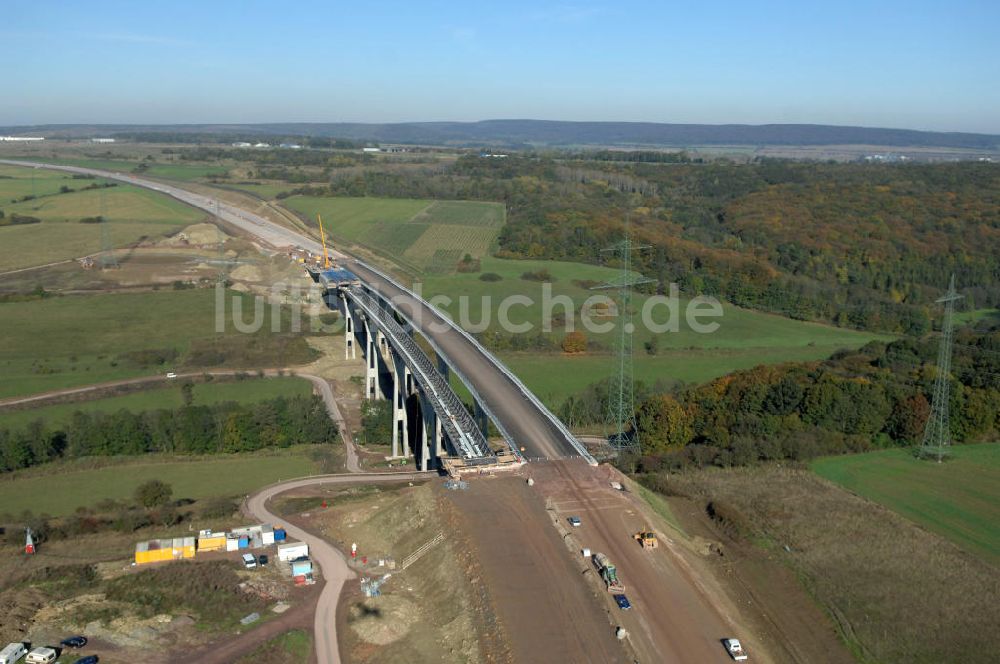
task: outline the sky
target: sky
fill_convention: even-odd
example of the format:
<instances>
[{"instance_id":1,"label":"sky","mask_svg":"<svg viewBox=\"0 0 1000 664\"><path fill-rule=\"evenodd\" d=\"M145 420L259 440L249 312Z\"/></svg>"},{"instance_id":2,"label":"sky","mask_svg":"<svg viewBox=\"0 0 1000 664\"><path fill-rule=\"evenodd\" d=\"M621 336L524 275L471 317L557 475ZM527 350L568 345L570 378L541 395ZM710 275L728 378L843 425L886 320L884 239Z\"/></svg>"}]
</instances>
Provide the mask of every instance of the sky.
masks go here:
<instances>
[{"instance_id":1,"label":"sky","mask_svg":"<svg viewBox=\"0 0 1000 664\"><path fill-rule=\"evenodd\" d=\"M508 118L706 123L812 123L1000 133L1000 1L848 0L751 1L685 0L548 3L517 0L490 3L421 1L380 2L219 0L152 2L4 0L0 15L0 125L67 123L193 123L467 121Z\"/></svg>"}]
</instances>

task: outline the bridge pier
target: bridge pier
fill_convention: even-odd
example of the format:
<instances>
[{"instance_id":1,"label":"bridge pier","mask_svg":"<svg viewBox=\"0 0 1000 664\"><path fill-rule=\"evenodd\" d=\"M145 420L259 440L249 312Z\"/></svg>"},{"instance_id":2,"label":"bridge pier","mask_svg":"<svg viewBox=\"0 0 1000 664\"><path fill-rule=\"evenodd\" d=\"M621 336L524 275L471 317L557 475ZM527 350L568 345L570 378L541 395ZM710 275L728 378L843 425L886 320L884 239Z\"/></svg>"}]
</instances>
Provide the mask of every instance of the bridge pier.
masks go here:
<instances>
[{"instance_id":1,"label":"bridge pier","mask_svg":"<svg viewBox=\"0 0 1000 664\"><path fill-rule=\"evenodd\" d=\"M349 304L345 295L341 291L340 297L343 313L345 320L345 359L356 359L357 334L354 319Z\"/></svg>"},{"instance_id":2,"label":"bridge pier","mask_svg":"<svg viewBox=\"0 0 1000 664\"><path fill-rule=\"evenodd\" d=\"M440 419L427 398L421 392L420 397L421 412L420 445L421 452L420 463L420 470L424 471L438 468L443 444L442 427Z\"/></svg>"},{"instance_id":3,"label":"bridge pier","mask_svg":"<svg viewBox=\"0 0 1000 664\"><path fill-rule=\"evenodd\" d=\"M476 424L484 438L488 439L489 435L489 416L483 408L480 402L477 398L473 397L474 405L474 410L473 417Z\"/></svg>"},{"instance_id":4,"label":"bridge pier","mask_svg":"<svg viewBox=\"0 0 1000 664\"><path fill-rule=\"evenodd\" d=\"M396 352L389 352L392 360L393 435L392 442L392 458L409 457L409 421L407 411L407 399L412 378L410 371L401 357ZM400 443L402 447L402 456L400 452Z\"/></svg>"},{"instance_id":5,"label":"bridge pier","mask_svg":"<svg viewBox=\"0 0 1000 664\"><path fill-rule=\"evenodd\" d=\"M365 398L376 400L380 399L378 360L376 348L376 339L372 332L372 327L369 321L365 318L364 322L365 338L365 360L366 364L365 379Z\"/></svg>"}]
</instances>

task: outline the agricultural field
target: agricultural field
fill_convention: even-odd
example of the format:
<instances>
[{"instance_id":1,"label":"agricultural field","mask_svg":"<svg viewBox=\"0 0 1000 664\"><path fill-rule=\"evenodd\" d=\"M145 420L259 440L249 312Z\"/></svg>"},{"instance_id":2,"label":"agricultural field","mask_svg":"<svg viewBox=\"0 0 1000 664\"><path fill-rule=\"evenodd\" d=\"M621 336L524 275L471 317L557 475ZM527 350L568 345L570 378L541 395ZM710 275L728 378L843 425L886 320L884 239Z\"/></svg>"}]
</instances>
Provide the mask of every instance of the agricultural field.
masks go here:
<instances>
[{"instance_id":1,"label":"agricultural field","mask_svg":"<svg viewBox=\"0 0 1000 664\"><path fill-rule=\"evenodd\" d=\"M272 367L308 361L294 339L271 333L268 324L256 334L239 334L228 320L224 334L216 333L216 299L214 288L176 291L59 296L29 301L0 303L0 337L5 341L0 347L0 398L147 375L173 369L212 366ZM151 368L131 355L139 351L161 351L178 354L175 366ZM244 312L254 311L255 302L251 296L228 292L227 311L231 311L231 297L240 298ZM263 319L270 321L270 304Z\"/></svg>"},{"instance_id":2,"label":"agricultural field","mask_svg":"<svg viewBox=\"0 0 1000 664\"><path fill-rule=\"evenodd\" d=\"M949 539L962 548L995 564L1000 562L1000 443L953 446L949 460L941 464L916 459L910 450L896 449L847 456L823 458L813 462L812 470L822 477L835 483L856 494L885 506L910 519L928 530Z\"/></svg>"},{"instance_id":3,"label":"agricultural field","mask_svg":"<svg viewBox=\"0 0 1000 664\"><path fill-rule=\"evenodd\" d=\"M251 454L178 457L161 457L154 455L122 459L82 460L44 465L0 479L0 504L3 512L16 515L25 510L55 516L71 515L78 506L92 507L106 498L130 502L136 488L146 481L157 479L172 485L174 498L198 500L215 497L243 495L279 480L309 475L318 471L307 447ZM87 468L87 462L99 467Z\"/></svg>"},{"instance_id":4,"label":"agricultural field","mask_svg":"<svg viewBox=\"0 0 1000 664\"><path fill-rule=\"evenodd\" d=\"M169 387L144 390L130 394L70 403L65 403L7 412L0 410L0 428L21 429L36 420L43 420L49 428L57 428L69 422L74 412L79 411L90 413L112 413L123 409L133 412L161 409L175 409L185 405L182 387L178 384ZM307 396L312 393L311 383L301 378L287 377L251 378L229 382L196 383L192 387L192 405L210 405L227 402L252 403L282 397Z\"/></svg>"},{"instance_id":5,"label":"agricultural field","mask_svg":"<svg viewBox=\"0 0 1000 664\"><path fill-rule=\"evenodd\" d=\"M504 222L504 213L502 204L464 201L437 201L400 199L292 196L282 202L285 206L314 220L318 214L323 216L325 230L334 241L344 241L362 246L389 258L414 273L451 274L466 253L480 259L488 255Z\"/></svg>"},{"instance_id":6,"label":"agricultural field","mask_svg":"<svg viewBox=\"0 0 1000 664\"><path fill-rule=\"evenodd\" d=\"M8 178L0 178L0 188L4 197L0 207L8 217L16 214L41 219L40 223L8 226L0 226L0 272L76 258L97 253L102 250L101 225L96 223L82 223L81 219L103 216L106 220L111 247L124 247L141 239L165 236L201 219L202 213L158 193L126 185L82 191L85 186L104 184L102 180L73 179L71 175L36 169L3 167ZM63 186L76 190L68 193L58 193ZM26 196L36 196L30 200L20 200ZM8 202L16 198L19 202Z\"/></svg>"},{"instance_id":7,"label":"agricultural field","mask_svg":"<svg viewBox=\"0 0 1000 664\"><path fill-rule=\"evenodd\" d=\"M512 324L531 323L530 335L542 332L544 284L522 278L525 273L547 272L553 297L566 296L573 302L570 316L575 316L575 329L586 332L591 350L573 357L556 351L528 352L499 351L501 358L551 407L588 385L611 374L614 332L588 332L581 324L579 313L584 302L597 293L590 288L618 277L617 271L604 267L566 262L497 259L490 256L481 260L482 272L426 277L420 286L425 297L448 296L452 301L434 301L460 323L464 319L472 324L474 330L483 328L506 336L498 323L499 306L506 297L526 294L534 304L510 308L509 319ZM659 380L670 382L702 382L738 369L788 361L822 360L841 348L856 348L872 340L888 337L820 324L798 321L723 304L723 316L702 320L719 322L718 330L704 335L690 328L683 316L688 299L679 299L680 317L678 331L655 334L643 325L638 313L634 316L635 378L652 384ZM547 336L556 350L566 331L562 323L555 319ZM669 315L664 306L654 310L654 323L664 323ZM633 309L640 313L649 296L634 294ZM615 319L593 315L593 323L607 325ZM656 338L656 354L647 353L644 345ZM566 306L552 306L553 318L565 314ZM485 281L479 278L484 272L499 276L499 281ZM465 296L465 306L458 298Z\"/></svg>"}]
</instances>

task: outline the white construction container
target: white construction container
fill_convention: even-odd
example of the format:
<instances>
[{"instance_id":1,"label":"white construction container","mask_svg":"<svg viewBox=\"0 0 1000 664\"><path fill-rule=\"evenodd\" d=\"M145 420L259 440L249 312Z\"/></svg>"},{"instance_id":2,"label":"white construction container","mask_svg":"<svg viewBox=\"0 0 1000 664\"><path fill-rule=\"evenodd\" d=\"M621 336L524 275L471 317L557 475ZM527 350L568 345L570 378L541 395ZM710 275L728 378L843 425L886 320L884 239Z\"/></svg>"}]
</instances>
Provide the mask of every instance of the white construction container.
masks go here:
<instances>
[{"instance_id":1,"label":"white construction container","mask_svg":"<svg viewBox=\"0 0 1000 664\"><path fill-rule=\"evenodd\" d=\"M261 532L262 542L264 546L269 546L275 543L273 526L268 525L264 525Z\"/></svg>"},{"instance_id":2,"label":"white construction container","mask_svg":"<svg viewBox=\"0 0 1000 664\"><path fill-rule=\"evenodd\" d=\"M288 562L299 558L307 557L309 553L308 544L301 542L293 542L284 544L278 545L277 550L278 560Z\"/></svg>"},{"instance_id":3,"label":"white construction container","mask_svg":"<svg viewBox=\"0 0 1000 664\"><path fill-rule=\"evenodd\" d=\"M26 649L23 643L10 643L1 650L0 651L0 664L14 664L26 655Z\"/></svg>"},{"instance_id":4,"label":"white construction container","mask_svg":"<svg viewBox=\"0 0 1000 664\"><path fill-rule=\"evenodd\" d=\"M237 551L239 547L239 538L234 536L230 534L226 540L226 551Z\"/></svg>"}]
</instances>

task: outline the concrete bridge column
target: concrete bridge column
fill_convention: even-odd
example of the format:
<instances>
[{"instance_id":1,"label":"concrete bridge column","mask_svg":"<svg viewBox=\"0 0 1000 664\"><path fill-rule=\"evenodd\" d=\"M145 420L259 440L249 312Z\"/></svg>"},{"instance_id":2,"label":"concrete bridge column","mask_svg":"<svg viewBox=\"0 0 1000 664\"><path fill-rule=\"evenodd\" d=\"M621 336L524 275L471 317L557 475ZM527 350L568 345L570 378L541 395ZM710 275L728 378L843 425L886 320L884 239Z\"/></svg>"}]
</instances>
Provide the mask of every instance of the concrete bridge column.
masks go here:
<instances>
[{"instance_id":1,"label":"concrete bridge column","mask_svg":"<svg viewBox=\"0 0 1000 664\"><path fill-rule=\"evenodd\" d=\"M342 293L340 296L345 322L345 359L356 359L357 333L353 316L350 309L346 296Z\"/></svg>"},{"instance_id":2,"label":"concrete bridge column","mask_svg":"<svg viewBox=\"0 0 1000 664\"><path fill-rule=\"evenodd\" d=\"M426 471L436 463L436 458L433 462L430 458L430 438L434 435L436 418L435 414L428 400L421 393L420 397L421 413L421 425L418 434L420 438L420 452L419 470Z\"/></svg>"},{"instance_id":3,"label":"concrete bridge column","mask_svg":"<svg viewBox=\"0 0 1000 664\"><path fill-rule=\"evenodd\" d=\"M489 418L478 399L474 398L474 411L473 416L475 421L483 436L488 439L489 435Z\"/></svg>"},{"instance_id":4,"label":"concrete bridge column","mask_svg":"<svg viewBox=\"0 0 1000 664\"><path fill-rule=\"evenodd\" d=\"M365 338L365 359L366 363L365 382L365 397L374 400L380 399L378 362L376 346L376 341L372 331L370 322L366 319L364 320Z\"/></svg>"},{"instance_id":5,"label":"concrete bridge column","mask_svg":"<svg viewBox=\"0 0 1000 664\"><path fill-rule=\"evenodd\" d=\"M403 360L395 352L390 353L392 364L392 388L393 410L392 420L393 424L392 457L396 458L400 457L400 444L402 442L403 456L409 456L408 421L406 401L408 395L405 388L410 377L410 373Z\"/></svg>"}]
</instances>

